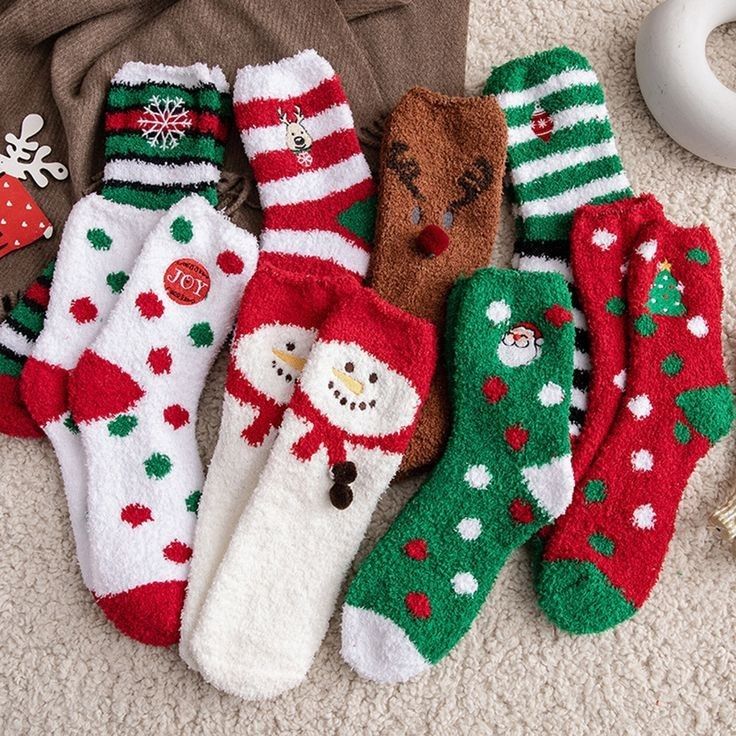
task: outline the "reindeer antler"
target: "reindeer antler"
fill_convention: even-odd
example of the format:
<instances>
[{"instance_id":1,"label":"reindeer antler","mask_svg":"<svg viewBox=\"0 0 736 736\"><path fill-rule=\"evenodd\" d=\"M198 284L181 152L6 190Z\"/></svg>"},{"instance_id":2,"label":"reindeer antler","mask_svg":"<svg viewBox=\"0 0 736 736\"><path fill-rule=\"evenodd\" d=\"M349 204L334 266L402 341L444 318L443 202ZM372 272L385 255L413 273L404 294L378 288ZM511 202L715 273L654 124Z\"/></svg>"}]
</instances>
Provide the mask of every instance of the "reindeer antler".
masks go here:
<instances>
[{"instance_id":1,"label":"reindeer antler","mask_svg":"<svg viewBox=\"0 0 736 736\"><path fill-rule=\"evenodd\" d=\"M485 157L479 156L474 161L471 167L466 168L458 178L457 183L459 187L464 191L463 195L450 203L449 208L453 213L477 200L481 193L488 189L493 179L493 168L490 162Z\"/></svg>"},{"instance_id":2,"label":"reindeer antler","mask_svg":"<svg viewBox=\"0 0 736 736\"><path fill-rule=\"evenodd\" d=\"M288 115L288 114L283 112L281 108L277 108L277 112L279 119L282 124L287 125L289 124Z\"/></svg>"},{"instance_id":3,"label":"reindeer antler","mask_svg":"<svg viewBox=\"0 0 736 736\"><path fill-rule=\"evenodd\" d=\"M424 201L424 197L419 190L416 180L421 173L420 167L415 158L403 156L409 149L408 144L398 141L391 142L387 155L387 164L388 168L396 172L399 179L416 200Z\"/></svg>"},{"instance_id":4,"label":"reindeer antler","mask_svg":"<svg viewBox=\"0 0 736 736\"><path fill-rule=\"evenodd\" d=\"M295 104L294 108L295 118L295 122L299 124L304 120L304 116L302 113L301 106Z\"/></svg>"}]
</instances>

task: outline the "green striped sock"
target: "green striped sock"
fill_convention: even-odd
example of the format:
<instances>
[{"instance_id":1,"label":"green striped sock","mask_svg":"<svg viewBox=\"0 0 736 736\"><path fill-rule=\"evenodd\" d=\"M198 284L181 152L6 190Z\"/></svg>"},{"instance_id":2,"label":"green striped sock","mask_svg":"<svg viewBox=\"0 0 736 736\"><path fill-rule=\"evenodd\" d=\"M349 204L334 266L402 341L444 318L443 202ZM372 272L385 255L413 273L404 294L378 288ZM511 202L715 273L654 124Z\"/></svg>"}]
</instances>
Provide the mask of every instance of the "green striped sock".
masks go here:
<instances>
[{"instance_id":1,"label":"green striped sock","mask_svg":"<svg viewBox=\"0 0 736 736\"><path fill-rule=\"evenodd\" d=\"M187 67L176 67L128 62L113 77L108 95L105 117L105 166L101 195L107 199L145 209L167 209L188 194L198 193L215 205L231 103L227 82L219 67L209 68L200 63Z\"/></svg>"}]
</instances>

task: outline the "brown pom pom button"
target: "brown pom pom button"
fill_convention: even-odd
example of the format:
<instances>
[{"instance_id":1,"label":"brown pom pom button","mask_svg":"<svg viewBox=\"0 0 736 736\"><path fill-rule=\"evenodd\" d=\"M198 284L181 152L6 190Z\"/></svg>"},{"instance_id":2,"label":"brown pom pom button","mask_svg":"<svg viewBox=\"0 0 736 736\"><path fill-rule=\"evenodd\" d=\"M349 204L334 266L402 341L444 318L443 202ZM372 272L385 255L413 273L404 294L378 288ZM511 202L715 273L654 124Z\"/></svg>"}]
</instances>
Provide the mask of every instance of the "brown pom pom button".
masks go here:
<instances>
[{"instance_id":1,"label":"brown pom pom button","mask_svg":"<svg viewBox=\"0 0 736 736\"><path fill-rule=\"evenodd\" d=\"M438 256L445 252L450 244L450 239L447 233L440 226L431 224L424 227L417 237L417 244L420 251L428 257L433 257Z\"/></svg>"},{"instance_id":2,"label":"brown pom pom button","mask_svg":"<svg viewBox=\"0 0 736 736\"><path fill-rule=\"evenodd\" d=\"M351 460L334 465L331 470L334 481L329 493L330 499L333 506L339 510L343 510L349 507L353 500L353 493L349 484L353 482L357 477L357 470L355 465Z\"/></svg>"}]
</instances>

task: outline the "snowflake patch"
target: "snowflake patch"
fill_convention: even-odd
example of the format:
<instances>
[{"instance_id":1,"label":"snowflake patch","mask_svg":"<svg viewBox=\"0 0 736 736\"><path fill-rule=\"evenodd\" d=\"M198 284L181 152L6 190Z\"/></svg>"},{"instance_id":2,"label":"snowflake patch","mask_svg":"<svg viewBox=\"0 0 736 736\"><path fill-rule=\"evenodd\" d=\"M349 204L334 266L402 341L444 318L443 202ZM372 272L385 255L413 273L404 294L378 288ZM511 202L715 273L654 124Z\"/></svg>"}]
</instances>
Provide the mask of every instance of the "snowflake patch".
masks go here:
<instances>
[{"instance_id":1,"label":"snowflake patch","mask_svg":"<svg viewBox=\"0 0 736 736\"><path fill-rule=\"evenodd\" d=\"M171 98L154 95L144 109L144 114L138 120L143 136L152 147L164 150L175 148L192 124L191 113L186 109L183 99L177 97Z\"/></svg>"}]
</instances>

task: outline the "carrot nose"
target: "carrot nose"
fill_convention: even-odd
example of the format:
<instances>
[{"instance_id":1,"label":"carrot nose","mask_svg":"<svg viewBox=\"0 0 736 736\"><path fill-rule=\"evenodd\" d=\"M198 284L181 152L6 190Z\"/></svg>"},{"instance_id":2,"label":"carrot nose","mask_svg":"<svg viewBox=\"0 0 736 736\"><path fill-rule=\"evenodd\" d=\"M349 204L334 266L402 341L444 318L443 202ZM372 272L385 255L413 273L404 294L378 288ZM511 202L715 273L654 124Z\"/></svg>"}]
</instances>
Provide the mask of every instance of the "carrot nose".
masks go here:
<instances>
[{"instance_id":1,"label":"carrot nose","mask_svg":"<svg viewBox=\"0 0 736 736\"><path fill-rule=\"evenodd\" d=\"M419 250L429 257L433 257L441 255L450 245L450 239L448 234L440 227L434 224L429 224L423 228L417 237L417 243Z\"/></svg>"}]
</instances>

